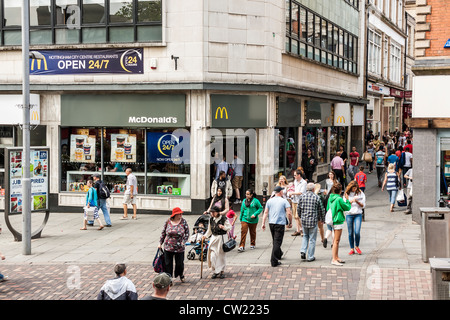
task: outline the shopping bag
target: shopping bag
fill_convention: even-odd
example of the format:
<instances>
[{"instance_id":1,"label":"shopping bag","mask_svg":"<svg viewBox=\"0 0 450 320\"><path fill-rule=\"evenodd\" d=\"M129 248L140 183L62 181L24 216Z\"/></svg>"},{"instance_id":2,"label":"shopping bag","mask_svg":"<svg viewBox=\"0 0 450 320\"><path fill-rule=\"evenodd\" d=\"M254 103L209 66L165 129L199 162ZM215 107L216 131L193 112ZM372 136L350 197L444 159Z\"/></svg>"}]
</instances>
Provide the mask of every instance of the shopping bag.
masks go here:
<instances>
[{"instance_id":1,"label":"shopping bag","mask_svg":"<svg viewBox=\"0 0 450 320\"><path fill-rule=\"evenodd\" d=\"M162 249L158 248L158 249L153 261L153 267L155 272L160 273L165 271L165 267L164 254Z\"/></svg>"},{"instance_id":2,"label":"shopping bag","mask_svg":"<svg viewBox=\"0 0 450 320\"><path fill-rule=\"evenodd\" d=\"M399 207L407 206L407 199L406 194L402 191L404 190L400 189L397 194L396 200Z\"/></svg>"}]
</instances>

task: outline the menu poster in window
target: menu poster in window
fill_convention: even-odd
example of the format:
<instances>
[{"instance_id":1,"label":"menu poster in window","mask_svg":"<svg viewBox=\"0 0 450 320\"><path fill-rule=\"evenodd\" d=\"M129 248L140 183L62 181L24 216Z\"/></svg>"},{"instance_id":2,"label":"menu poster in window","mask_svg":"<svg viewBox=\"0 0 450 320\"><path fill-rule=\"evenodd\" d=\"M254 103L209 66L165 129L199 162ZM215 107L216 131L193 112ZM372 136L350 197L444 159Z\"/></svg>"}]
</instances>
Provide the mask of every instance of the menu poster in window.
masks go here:
<instances>
[{"instance_id":1,"label":"menu poster in window","mask_svg":"<svg viewBox=\"0 0 450 320\"><path fill-rule=\"evenodd\" d=\"M70 137L70 162L92 163L96 162L95 161L95 154L96 140L95 136L81 135L76 135L72 134Z\"/></svg>"},{"instance_id":2,"label":"menu poster in window","mask_svg":"<svg viewBox=\"0 0 450 320\"><path fill-rule=\"evenodd\" d=\"M111 134L111 162L120 162L131 163L136 162L136 134Z\"/></svg>"}]
</instances>

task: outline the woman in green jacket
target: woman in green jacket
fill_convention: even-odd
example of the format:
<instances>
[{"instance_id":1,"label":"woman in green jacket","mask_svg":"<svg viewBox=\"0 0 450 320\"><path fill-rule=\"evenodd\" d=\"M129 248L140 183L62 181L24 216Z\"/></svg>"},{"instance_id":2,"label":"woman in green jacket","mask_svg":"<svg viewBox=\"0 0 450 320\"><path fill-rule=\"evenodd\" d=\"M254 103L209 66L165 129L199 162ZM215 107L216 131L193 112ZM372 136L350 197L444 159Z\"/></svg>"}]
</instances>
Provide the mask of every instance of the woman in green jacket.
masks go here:
<instances>
[{"instance_id":1,"label":"woman in green jacket","mask_svg":"<svg viewBox=\"0 0 450 320\"><path fill-rule=\"evenodd\" d=\"M339 243L342 232L344 221L345 223L345 216L344 211L349 211L351 208L351 202L349 202L347 194L344 194L345 201L340 195L342 191L342 184L338 183L334 184L330 191L330 194L327 205L327 211L331 209L333 221L334 239L332 249L332 259L331 264L339 266L342 266L345 261L340 259L338 256Z\"/></svg>"},{"instance_id":2,"label":"woman in green jacket","mask_svg":"<svg viewBox=\"0 0 450 320\"><path fill-rule=\"evenodd\" d=\"M242 203L240 212L241 230L241 235L240 246L237 252L243 252L245 249L246 235L247 237L248 230L250 230L250 249L254 249L256 241L256 231L258 222L258 218L259 214L264 210L259 200L255 196L255 192L251 189L246 190L246 199Z\"/></svg>"}]
</instances>

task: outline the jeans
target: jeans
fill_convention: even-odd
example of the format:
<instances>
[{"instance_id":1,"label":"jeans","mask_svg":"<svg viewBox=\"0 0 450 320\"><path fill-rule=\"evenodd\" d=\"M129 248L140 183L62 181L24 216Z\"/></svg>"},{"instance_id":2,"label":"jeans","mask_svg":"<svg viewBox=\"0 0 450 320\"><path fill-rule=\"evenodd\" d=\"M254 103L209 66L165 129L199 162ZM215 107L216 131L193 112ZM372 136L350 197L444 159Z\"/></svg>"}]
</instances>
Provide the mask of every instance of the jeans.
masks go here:
<instances>
[{"instance_id":1,"label":"jeans","mask_svg":"<svg viewBox=\"0 0 450 320\"><path fill-rule=\"evenodd\" d=\"M107 199L98 199L98 203L97 204L98 208L102 210L104 217L104 218L106 225L111 225L111 221L109 213L106 202L107 202Z\"/></svg>"},{"instance_id":2,"label":"jeans","mask_svg":"<svg viewBox=\"0 0 450 320\"><path fill-rule=\"evenodd\" d=\"M346 217L346 221L348 229L348 233L350 248L353 249L356 247L359 247L360 239L360 234L362 218L362 214L348 214Z\"/></svg>"},{"instance_id":3,"label":"jeans","mask_svg":"<svg viewBox=\"0 0 450 320\"><path fill-rule=\"evenodd\" d=\"M282 256L282 252L281 247L282 244L285 231L285 225L275 224L269 224L270 229L272 237L273 245L271 256L271 266L274 267L278 266L278 263Z\"/></svg>"},{"instance_id":4,"label":"jeans","mask_svg":"<svg viewBox=\"0 0 450 320\"><path fill-rule=\"evenodd\" d=\"M377 167L379 166L376 167L377 173L377 177L379 186L381 186L381 185L383 182L384 177L383 176L384 171L384 167Z\"/></svg>"},{"instance_id":5,"label":"jeans","mask_svg":"<svg viewBox=\"0 0 450 320\"><path fill-rule=\"evenodd\" d=\"M390 201L391 204L395 204L396 200L396 198L398 190L390 190L388 191L389 195Z\"/></svg>"},{"instance_id":6,"label":"jeans","mask_svg":"<svg viewBox=\"0 0 450 320\"><path fill-rule=\"evenodd\" d=\"M300 251L302 253L306 253L307 251L307 259L309 260L313 258L314 258L316 240L317 236L317 228L318 230L317 224L316 226L312 228L308 228L303 226L303 236L302 243Z\"/></svg>"}]
</instances>

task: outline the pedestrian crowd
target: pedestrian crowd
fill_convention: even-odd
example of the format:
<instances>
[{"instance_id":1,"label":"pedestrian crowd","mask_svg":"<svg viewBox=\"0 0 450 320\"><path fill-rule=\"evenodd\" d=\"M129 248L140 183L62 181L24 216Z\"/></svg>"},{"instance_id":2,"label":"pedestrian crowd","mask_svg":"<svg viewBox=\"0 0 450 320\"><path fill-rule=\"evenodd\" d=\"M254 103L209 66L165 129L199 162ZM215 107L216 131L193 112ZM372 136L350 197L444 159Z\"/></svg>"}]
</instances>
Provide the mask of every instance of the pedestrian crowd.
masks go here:
<instances>
[{"instance_id":1,"label":"pedestrian crowd","mask_svg":"<svg viewBox=\"0 0 450 320\"><path fill-rule=\"evenodd\" d=\"M163 272L155 276L153 284L154 294L143 299L165 299L175 278L179 277L181 282L185 282L184 267L185 252L191 236L195 236L192 244L201 243L204 250L200 254L211 271L211 278L225 279L227 246L238 237L234 233L236 222L240 221L240 239L235 245L239 253L245 253L248 233L250 251L257 247L258 223L262 215L260 230L269 230L272 238L272 250L270 261L272 267L280 266L283 257L282 244L286 229L295 226L292 236L302 236L300 259L310 262L315 260L316 239L320 238L325 249L331 243L330 264L341 267L345 262L339 255L341 237L345 223L348 231L349 255L360 254L361 229L366 203L365 191L367 180L366 169L370 175L376 169L378 187L389 194L390 212L394 211L395 203L406 207L405 214L411 214L413 165L412 131L395 131L389 134L385 131L384 136L375 135L369 130L365 140L365 151L360 155L354 145L348 155L343 145L339 147L330 163L330 169L323 186L313 180L317 162L311 149L306 150L300 167L293 170L293 181L289 182L285 175L280 175L276 185L266 203L261 203L252 189L245 190L241 198L244 164L235 154L233 164L227 164L224 157L215 164L211 189L211 202L204 212L201 226L196 225L192 234L180 208L174 208L162 227L158 248L163 251ZM99 224L98 230L112 226L108 200L110 193L96 172L87 183L88 188L84 209L82 230L87 230L87 225ZM137 300L136 286L127 278L126 264L120 263L114 266L115 278L107 281L100 290L98 300ZM123 198L123 220L128 219L128 205L132 205L132 219L137 220L137 180L129 167L125 172L127 177L126 188ZM233 212L232 205L239 205L239 212ZM99 219L101 209L105 224ZM0 274L0 282L8 278ZM236 201L229 200L234 193ZM0 252L0 259L6 259Z\"/></svg>"}]
</instances>

